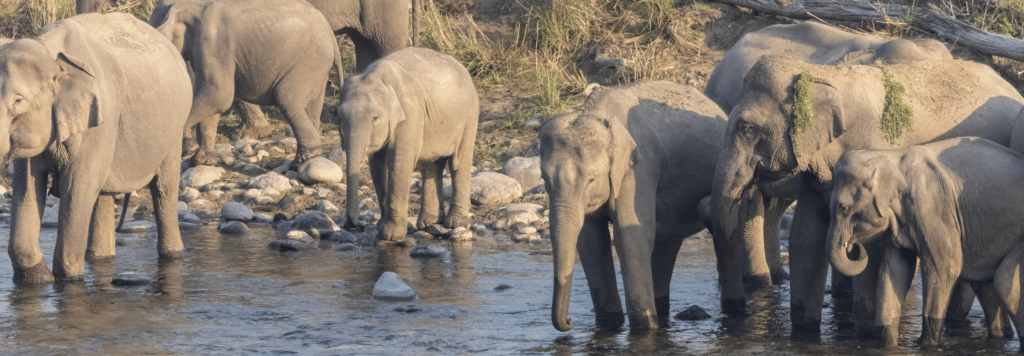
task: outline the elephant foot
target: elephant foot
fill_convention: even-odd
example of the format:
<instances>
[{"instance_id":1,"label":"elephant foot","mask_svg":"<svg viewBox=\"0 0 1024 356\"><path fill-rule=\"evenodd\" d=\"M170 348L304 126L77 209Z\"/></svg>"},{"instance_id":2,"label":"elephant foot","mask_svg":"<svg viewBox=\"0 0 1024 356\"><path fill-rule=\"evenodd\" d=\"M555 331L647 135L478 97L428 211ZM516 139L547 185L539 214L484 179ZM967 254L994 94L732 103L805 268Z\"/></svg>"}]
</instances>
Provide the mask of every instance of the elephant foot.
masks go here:
<instances>
[{"instance_id":1,"label":"elephant foot","mask_svg":"<svg viewBox=\"0 0 1024 356\"><path fill-rule=\"evenodd\" d=\"M668 319L670 312L669 308L670 306L670 299L668 295L664 296L655 298L655 309L657 310L659 321Z\"/></svg>"},{"instance_id":2,"label":"elephant foot","mask_svg":"<svg viewBox=\"0 0 1024 356\"><path fill-rule=\"evenodd\" d=\"M1012 339L1015 335L1013 330L1012 325L1002 325L1001 327L997 326L988 329L988 339Z\"/></svg>"},{"instance_id":3,"label":"elephant foot","mask_svg":"<svg viewBox=\"0 0 1024 356\"><path fill-rule=\"evenodd\" d=\"M767 288L772 286L772 277L769 275L758 275L754 276L743 276L744 289L749 291Z\"/></svg>"},{"instance_id":4,"label":"elephant foot","mask_svg":"<svg viewBox=\"0 0 1024 356\"><path fill-rule=\"evenodd\" d=\"M388 221L381 226L378 235L378 240L387 241L400 241L404 240L407 234L407 224L399 224L392 221Z\"/></svg>"},{"instance_id":5,"label":"elephant foot","mask_svg":"<svg viewBox=\"0 0 1024 356\"><path fill-rule=\"evenodd\" d=\"M467 228L470 226L471 221L465 214L458 212L453 212L448 214L445 218L445 227L450 228L462 227Z\"/></svg>"},{"instance_id":6,"label":"elephant foot","mask_svg":"<svg viewBox=\"0 0 1024 356\"><path fill-rule=\"evenodd\" d=\"M228 132L228 138L232 141L236 141L240 139L259 139L268 136L272 133L272 128L264 122L259 124L247 123L239 124Z\"/></svg>"},{"instance_id":7,"label":"elephant foot","mask_svg":"<svg viewBox=\"0 0 1024 356\"><path fill-rule=\"evenodd\" d=\"M794 333L798 332L806 334L820 334L821 319L806 316L806 309L801 301L799 300L794 303L791 303L791 320L793 331Z\"/></svg>"},{"instance_id":8,"label":"elephant foot","mask_svg":"<svg viewBox=\"0 0 1024 356\"><path fill-rule=\"evenodd\" d=\"M204 151L198 151L192 157L190 161L190 166L208 165L212 166L217 165L219 161L219 157L216 156Z\"/></svg>"},{"instance_id":9,"label":"elephant foot","mask_svg":"<svg viewBox=\"0 0 1024 356\"><path fill-rule=\"evenodd\" d=\"M432 226L435 224L441 223L437 215L427 215L421 214L417 220L415 227L418 230L424 230L428 227Z\"/></svg>"},{"instance_id":10,"label":"elephant foot","mask_svg":"<svg viewBox=\"0 0 1024 356\"><path fill-rule=\"evenodd\" d=\"M182 144L182 157L190 156L197 152L200 148L200 147L195 138L189 137L183 139Z\"/></svg>"},{"instance_id":11,"label":"elephant foot","mask_svg":"<svg viewBox=\"0 0 1024 356\"><path fill-rule=\"evenodd\" d=\"M112 259L117 255L110 253L97 252L92 250L88 250L86 254L86 261L104 261Z\"/></svg>"},{"instance_id":12,"label":"elephant foot","mask_svg":"<svg viewBox=\"0 0 1024 356\"><path fill-rule=\"evenodd\" d=\"M316 147L304 148L300 147L297 151L295 157L292 161L289 167L290 170L297 170L300 165L305 162L321 155L322 154L321 150L319 146L314 146Z\"/></svg>"},{"instance_id":13,"label":"elephant foot","mask_svg":"<svg viewBox=\"0 0 1024 356\"><path fill-rule=\"evenodd\" d=\"M49 269L44 259L42 260L34 266L22 269L15 267L13 279L16 284L30 284L53 283L55 280L54 276Z\"/></svg>"},{"instance_id":14,"label":"elephant foot","mask_svg":"<svg viewBox=\"0 0 1024 356\"><path fill-rule=\"evenodd\" d=\"M922 321L921 335L918 341L922 350L931 350L937 348L939 345L941 330L944 323L942 319L937 319L928 317L924 317Z\"/></svg>"},{"instance_id":15,"label":"elephant foot","mask_svg":"<svg viewBox=\"0 0 1024 356\"><path fill-rule=\"evenodd\" d=\"M183 250L178 250L176 251L159 251L158 255L160 260L175 260L184 258Z\"/></svg>"},{"instance_id":16,"label":"elephant foot","mask_svg":"<svg viewBox=\"0 0 1024 356\"><path fill-rule=\"evenodd\" d=\"M595 316L595 324L604 330L609 331L617 330L621 329L625 322L625 314L620 310L616 311L608 311L602 312L598 311Z\"/></svg>"},{"instance_id":17,"label":"elephant foot","mask_svg":"<svg viewBox=\"0 0 1024 356\"><path fill-rule=\"evenodd\" d=\"M746 315L746 299L723 299L721 302L722 313L729 315Z\"/></svg>"},{"instance_id":18,"label":"elephant foot","mask_svg":"<svg viewBox=\"0 0 1024 356\"><path fill-rule=\"evenodd\" d=\"M898 342L898 325L885 325L876 327L875 335L880 338L884 347L893 347L897 346Z\"/></svg>"},{"instance_id":19,"label":"elephant foot","mask_svg":"<svg viewBox=\"0 0 1024 356\"><path fill-rule=\"evenodd\" d=\"M777 270L771 270L770 275L772 284L777 285L782 285L785 281L789 280L789 274L784 270L781 269Z\"/></svg>"},{"instance_id":20,"label":"elephant foot","mask_svg":"<svg viewBox=\"0 0 1024 356\"><path fill-rule=\"evenodd\" d=\"M58 282L64 282L62 283L84 281L84 273L80 274L69 274L65 272L64 273L60 272L56 272L54 275L54 279Z\"/></svg>"}]
</instances>

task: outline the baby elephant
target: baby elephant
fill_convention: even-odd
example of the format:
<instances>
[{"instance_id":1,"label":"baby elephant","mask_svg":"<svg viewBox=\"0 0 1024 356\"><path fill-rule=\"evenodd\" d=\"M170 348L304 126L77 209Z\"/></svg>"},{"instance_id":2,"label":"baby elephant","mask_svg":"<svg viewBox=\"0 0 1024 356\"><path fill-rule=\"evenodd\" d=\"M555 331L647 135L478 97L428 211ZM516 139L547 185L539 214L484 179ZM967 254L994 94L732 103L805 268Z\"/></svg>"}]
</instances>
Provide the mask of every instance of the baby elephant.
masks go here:
<instances>
[{"instance_id":1,"label":"baby elephant","mask_svg":"<svg viewBox=\"0 0 1024 356\"><path fill-rule=\"evenodd\" d=\"M470 171L479 114L479 99L471 77L467 70L453 57L425 49L412 47L397 51L372 64L363 74L346 78L341 95L342 99L338 113L347 155L347 226L352 227L358 220L360 169L364 158L368 157L373 182L381 207L379 238L383 240L400 240L406 237L410 177L415 168L423 173L422 207L416 226L421 229L442 221L446 227L469 226L470 190ZM453 177L453 198L446 215L441 195L443 172L447 164Z\"/></svg>"},{"instance_id":2,"label":"baby elephant","mask_svg":"<svg viewBox=\"0 0 1024 356\"><path fill-rule=\"evenodd\" d=\"M919 257L923 289L923 327L920 341L924 348L938 344L950 294L956 282L982 283L977 290L987 318L991 320L1005 308L1018 331L1024 325L1024 311L1021 304L1019 269L1024 256L1024 189L1024 155L982 138L955 138L899 150L879 151L850 151L840 158L833 170L834 183L830 207L831 219L828 235L831 264L843 274L854 275L863 272L869 260L864 245L881 237L884 250L878 285L876 325L880 326L887 346L895 346L902 304L914 278L916 262Z\"/></svg>"}]
</instances>

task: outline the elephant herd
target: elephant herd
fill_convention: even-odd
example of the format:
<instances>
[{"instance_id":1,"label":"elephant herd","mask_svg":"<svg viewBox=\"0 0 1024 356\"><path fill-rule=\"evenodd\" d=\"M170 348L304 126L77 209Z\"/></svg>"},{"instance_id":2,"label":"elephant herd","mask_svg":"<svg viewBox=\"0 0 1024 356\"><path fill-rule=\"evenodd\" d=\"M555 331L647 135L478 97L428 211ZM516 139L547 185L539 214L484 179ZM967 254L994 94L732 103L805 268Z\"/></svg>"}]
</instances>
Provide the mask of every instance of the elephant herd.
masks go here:
<instances>
[{"instance_id":1,"label":"elephant herd","mask_svg":"<svg viewBox=\"0 0 1024 356\"><path fill-rule=\"evenodd\" d=\"M1019 269L1024 257L1024 203L1024 124L1018 125L1024 98L987 65L954 59L944 45L934 40L892 40L848 33L816 22L773 26L745 35L720 61L704 91L665 81L595 88L578 111L549 119L539 131L541 173L549 200L554 269L552 324L562 332L574 326L567 314L576 256L583 264L598 325L643 330L658 328L668 316L671 273L683 239L707 227L713 234L724 314L746 313L746 289L768 287L789 279L793 332L819 332L828 268L851 278L856 329L865 336L880 331L886 345L895 345L902 303L918 269L924 282L922 345L936 345L947 311L959 313L977 297L984 309L990 337L1010 337L1009 323L1024 328ZM212 149L219 115L236 100L280 107L300 146L291 167L319 155L319 123L331 67L343 74L335 34L349 33L356 45L359 74L345 79L336 116L346 142L348 178L346 226L358 222L359 169L366 158L381 207L379 240L405 239L410 177L414 169L423 172L423 204L415 227L470 225L470 177L479 110L478 94L466 69L452 57L426 49L406 47L407 1L375 8L372 1L216 0L161 0L147 24L125 14L83 14L46 26L36 38L0 41L0 154L14 165L10 253L16 282L35 283L82 278L85 259L114 256L113 196L148 186L153 195L161 258L180 258L183 247L177 225L177 193L182 154L191 154L191 164L216 164ZM52 273L37 243L46 194L61 197ZM796 200L789 242L790 272L784 270L779 248L779 220ZM446 213L441 181L446 166L453 176L453 195ZM613 245L625 289L625 313L617 289ZM844 279L833 272L834 291Z\"/></svg>"}]
</instances>

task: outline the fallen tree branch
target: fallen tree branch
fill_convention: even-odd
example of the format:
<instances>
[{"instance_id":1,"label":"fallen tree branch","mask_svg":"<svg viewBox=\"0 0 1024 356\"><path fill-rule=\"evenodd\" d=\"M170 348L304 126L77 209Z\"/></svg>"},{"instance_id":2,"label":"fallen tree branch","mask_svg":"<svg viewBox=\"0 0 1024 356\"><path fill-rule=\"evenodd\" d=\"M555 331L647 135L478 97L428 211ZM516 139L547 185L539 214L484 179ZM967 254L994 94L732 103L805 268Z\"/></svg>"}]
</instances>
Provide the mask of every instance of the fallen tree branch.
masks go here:
<instances>
[{"instance_id":1,"label":"fallen tree branch","mask_svg":"<svg viewBox=\"0 0 1024 356\"><path fill-rule=\"evenodd\" d=\"M845 1L813 0L799 0L782 3L775 0L715 0L720 2L753 9L761 12L798 19L823 19L853 21L867 20L876 22L891 23L893 18L900 19L915 15L924 29L953 44L964 46L985 54L1000 56L1024 62L1024 40L983 31L939 11L933 6L923 10L904 5L877 3L859 0Z\"/></svg>"}]
</instances>

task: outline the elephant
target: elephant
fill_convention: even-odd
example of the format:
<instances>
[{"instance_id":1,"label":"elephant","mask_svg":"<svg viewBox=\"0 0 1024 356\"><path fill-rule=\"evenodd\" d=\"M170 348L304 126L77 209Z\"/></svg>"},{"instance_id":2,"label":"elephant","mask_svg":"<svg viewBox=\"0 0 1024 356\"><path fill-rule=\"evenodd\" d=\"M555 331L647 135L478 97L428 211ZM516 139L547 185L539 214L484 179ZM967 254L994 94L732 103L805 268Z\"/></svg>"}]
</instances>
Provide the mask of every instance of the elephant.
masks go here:
<instances>
[{"instance_id":1,"label":"elephant","mask_svg":"<svg viewBox=\"0 0 1024 356\"><path fill-rule=\"evenodd\" d=\"M372 180L381 206L378 239L394 241L406 237L409 188L408 180L414 169L423 172L422 206L416 225L419 230L440 222L449 227L468 227L470 220L470 175L479 115L479 98L469 72L455 58L428 49L409 47L395 52L370 65L364 73L346 78L341 91L342 100L337 112L337 119L345 138L344 145L347 157L347 227L353 227L358 222L359 208L360 167L368 157ZM445 215L442 188L443 171L447 165L452 175L452 201Z\"/></svg>"},{"instance_id":2,"label":"elephant","mask_svg":"<svg viewBox=\"0 0 1024 356\"><path fill-rule=\"evenodd\" d=\"M148 25L127 14L80 14L44 27L36 39L4 40L0 49L0 99L5 103L0 110L0 155L14 163L11 232L8 248L16 283L42 283L83 278L85 258L114 256L113 195L129 193L147 185L153 196L158 236L158 254L161 259L180 258L183 247L177 223L177 197L180 168L181 133L186 125L191 97L191 86L184 61L169 41ZM50 193L62 198L58 213L58 228L52 274L38 245L40 223L50 176L53 182Z\"/></svg>"},{"instance_id":3,"label":"elephant","mask_svg":"<svg viewBox=\"0 0 1024 356\"><path fill-rule=\"evenodd\" d=\"M335 35L348 35L355 47L356 73L361 73L374 61L408 45L409 0L307 0L311 5L319 10L326 17ZM239 110L241 123L231 134L230 139L250 138L257 139L269 133L270 127L265 116L256 105L239 101L235 107ZM412 0L413 46L418 46L419 20L421 9L420 0Z\"/></svg>"},{"instance_id":4,"label":"elephant","mask_svg":"<svg viewBox=\"0 0 1024 356\"><path fill-rule=\"evenodd\" d=\"M1021 302L1019 270L1024 259L1024 225L1019 218L1024 215L1024 192L1018 188L1024 184L1024 155L986 139L974 137L960 137L894 150L858 150L845 152L833 167L833 185L829 204L830 220L826 242L832 266L841 273L853 276L864 272L872 259L880 259L875 324L882 329L885 346L896 346L902 304L913 281L916 265L920 259L923 301L922 308L923 319L920 341L923 348L938 346L949 297L957 281L979 283L979 299L996 299L998 307L1009 311L1017 330L1024 326L1024 311ZM881 254L867 254L864 245L875 241L884 246Z\"/></svg>"},{"instance_id":5,"label":"elephant","mask_svg":"<svg viewBox=\"0 0 1024 356\"><path fill-rule=\"evenodd\" d=\"M743 92L743 81L746 74L763 55L776 55L815 64L828 65L863 65L882 60L890 64L896 64L927 60L953 60L951 54L942 43L931 39L908 40L904 39L887 39L876 36L853 34L822 23L810 21L791 25L775 25L744 35L724 56L711 75L704 93L718 104L728 114L739 103ZM754 213L763 217L763 226L748 226L745 230L749 233L742 238L748 243L750 255L745 257L744 282L748 287L757 288L780 284L788 278L779 255L778 220L793 200L774 197L756 197L764 202ZM759 192L745 192L752 197Z\"/></svg>"},{"instance_id":6,"label":"elephant","mask_svg":"<svg viewBox=\"0 0 1024 356\"><path fill-rule=\"evenodd\" d=\"M150 19L150 24L171 41L190 64L195 74L193 99L189 121L198 121L199 150L191 159L191 165L217 164L218 157L212 153L220 114L230 108L234 97L255 104L277 105L285 115L295 134L298 145L297 153L291 164L292 169L320 154L320 138L319 127L325 88L332 64L338 68L340 80L343 73L337 43L328 23L321 13L305 2L284 0L160 0Z\"/></svg>"},{"instance_id":7,"label":"elephant","mask_svg":"<svg viewBox=\"0 0 1024 356\"><path fill-rule=\"evenodd\" d=\"M859 149L890 149L960 136L983 137L1008 146L1015 118L1024 100L1013 87L987 66L967 61L920 61L898 65L846 66L816 65L774 56L765 56L745 76L743 99L730 114L727 144L718 161L711 204L723 311L732 314L745 314L745 297L741 271L735 261L751 249L743 235L762 218L740 204L748 200L746 192L757 189L766 196L798 200L790 233L791 321L796 332L819 332L828 263L825 242L828 223L828 192L833 164L844 151ZM874 323L874 299L879 259L873 259L866 272L853 278L855 324L859 333L870 334Z\"/></svg>"},{"instance_id":8,"label":"elephant","mask_svg":"<svg viewBox=\"0 0 1024 356\"><path fill-rule=\"evenodd\" d=\"M543 125L539 133L542 177L549 196L550 221L554 262L554 286L551 312L553 326L560 331L570 330L574 323L566 317L577 250L589 285L598 325L616 328L624 323L612 256L613 242L620 264L631 331L657 329L661 321L667 320L669 311L669 286L676 257L684 238L705 229L697 209L701 199L710 195L716 158L722 149L727 117L719 107L693 87L667 82L640 82L628 86L613 88L598 87L589 95L580 112L552 118ZM613 226L614 242L609 234L609 223Z\"/></svg>"}]
</instances>

